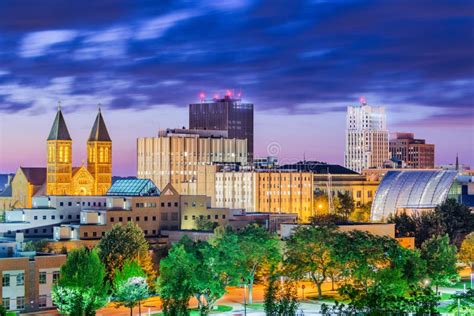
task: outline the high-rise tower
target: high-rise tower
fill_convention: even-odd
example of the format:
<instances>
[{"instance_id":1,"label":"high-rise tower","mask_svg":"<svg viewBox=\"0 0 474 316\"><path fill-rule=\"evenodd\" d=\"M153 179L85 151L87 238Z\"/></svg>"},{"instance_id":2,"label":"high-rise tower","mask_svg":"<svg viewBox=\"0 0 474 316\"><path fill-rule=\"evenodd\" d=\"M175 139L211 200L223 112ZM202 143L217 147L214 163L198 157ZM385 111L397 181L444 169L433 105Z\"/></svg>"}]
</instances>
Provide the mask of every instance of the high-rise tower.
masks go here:
<instances>
[{"instance_id":1,"label":"high-rise tower","mask_svg":"<svg viewBox=\"0 0 474 316\"><path fill-rule=\"evenodd\" d=\"M87 161L87 169L94 178L94 191L96 195L105 195L111 185L112 179L112 142L106 127L100 108L98 112L87 143L88 160Z\"/></svg>"},{"instance_id":2,"label":"high-rise tower","mask_svg":"<svg viewBox=\"0 0 474 316\"><path fill-rule=\"evenodd\" d=\"M47 140L47 185L46 187L47 195L66 195L70 194L71 188L72 166L72 140L68 131L61 109L60 104L57 113Z\"/></svg>"},{"instance_id":3,"label":"high-rise tower","mask_svg":"<svg viewBox=\"0 0 474 316\"><path fill-rule=\"evenodd\" d=\"M369 106L364 98L361 98L361 104L354 106L348 106L346 120L346 135L345 158L345 167L360 173L363 169L376 168L382 168L385 161L389 159L389 149L388 132L386 126L386 115L383 107L375 107Z\"/></svg>"}]
</instances>

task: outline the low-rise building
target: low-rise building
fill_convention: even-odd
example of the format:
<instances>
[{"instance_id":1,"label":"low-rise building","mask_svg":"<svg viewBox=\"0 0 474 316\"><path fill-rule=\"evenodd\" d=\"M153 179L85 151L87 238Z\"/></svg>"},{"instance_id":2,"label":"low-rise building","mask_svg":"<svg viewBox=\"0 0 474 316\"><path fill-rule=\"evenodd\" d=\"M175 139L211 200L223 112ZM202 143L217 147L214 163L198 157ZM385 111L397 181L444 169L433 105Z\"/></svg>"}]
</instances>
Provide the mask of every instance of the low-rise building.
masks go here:
<instances>
[{"instance_id":1,"label":"low-rise building","mask_svg":"<svg viewBox=\"0 0 474 316\"><path fill-rule=\"evenodd\" d=\"M2 300L2 304L7 310L25 312L39 311L53 307L51 296L51 291L53 284L59 280L60 268L66 261L66 255L47 254L43 254L32 252L22 252L19 243L8 241L0 241L0 274L2 277L2 287L0 287L0 293ZM7 248L6 252L1 248Z\"/></svg>"}]
</instances>

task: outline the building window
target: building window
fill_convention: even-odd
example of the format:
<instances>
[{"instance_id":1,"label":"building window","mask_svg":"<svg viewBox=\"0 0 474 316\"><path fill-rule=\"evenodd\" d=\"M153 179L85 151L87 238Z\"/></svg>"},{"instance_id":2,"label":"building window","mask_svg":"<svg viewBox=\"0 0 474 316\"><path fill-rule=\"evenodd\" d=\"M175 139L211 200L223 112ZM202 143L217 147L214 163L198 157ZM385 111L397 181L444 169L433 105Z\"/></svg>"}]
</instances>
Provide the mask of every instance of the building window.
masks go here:
<instances>
[{"instance_id":1,"label":"building window","mask_svg":"<svg viewBox=\"0 0 474 316\"><path fill-rule=\"evenodd\" d=\"M122 217L119 217L119 222L122 222L123 221Z\"/></svg>"},{"instance_id":2,"label":"building window","mask_svg":"<svg viewBox=\"0 0 474 316\"><path fill-rule=\"evenodd\" d=\"M173 212L171 215L171 219L175 221L178 220L179 216L179 213L177 212Z\"/></svg>"},{"instance_id":3,"label":"building window","mask_svg":"<svg viewBox=\"0 0 474 316\"><path fill-rule=\"evenodd\" d=\"M10 285L10 274L3 274L2 282L2 286L5 287L9 287Z\"/></svg>"},{"instance_id":4,"label":"building window","mask_svg":"<svg viewBox=\"0 0 474 316\"><path fill-rule=\"evenodd\" d=\"M93 231L95 232L92 233L93 237L97 237L97 232Z\"/></svg>"},{"instance_id":5,"label":"building window","mask_svg":"<svg viewBox=\"0 0 474 316\"><path fill-rule=\"evenodd\" d=\"M68 202L68 206L72 206L72 202Z\"/></svg>"},{"instance_id":6,"label":"building window","mask_svg":"<svg viewBox=\"0 0 474 316\"><path fill-rule=\"evenodd\" d=\"M222 219L225 219L226 217L226 215L224 213L222 216Z\"/></svg>"},{"instance_id":7,"label":"building window","mask_svg":"<svg viewBox=\"0 0 474 316\"><path fill-rule=\"evenodd\" d=\"M130 222L131 221L131 217L127 217L127 221Z\"/></svg>"},{"instance_id":8,"label":"building window","mask_svg":"<svg viewBox=\"0 0 474 316\"><path fill-rule=\"evenodd\" d=\"M68 219L71 220L72 219L72 215L68 215Z\"/></svg>"},{"instance_id":9,"label":"building window","mask_svg":"<svg viewBox=\"0 0 474 316\"><path fill-rule=\"evenodd\" d=\"M148 216L145 216L144 219L144 221L148 221Z\"/></svg>"},{"instance_id":10,"label":"building window","mask_svg":"<svg viewBox=\"0 0 474 316\"><path fill-rule=\"evenodd\" d=\"M22 310L25 308L25 297L21 296L23 297L17 297L16 300L17 309Z\"/></svg>"},{"instance_id":11,"label":"building window","mask_svg":"<svg viewBox=\"0 0 474 316\"><path fill-rule=\"evenodd\" d=\"M147 235L148 235L148 230L144 230L144 234Z\"/></svg>"},{"instance_id":12,"label":"building window","mask_svg":"<svg viewBox=\"0 0 474 316\"><path fill-rule=\"evenodd\" d=\"M60 202L60 204L59 202L60 206L64 206L64 202Z\"/></svg>"},{"instance_id":13,"label":"building window","mask_svg":"<svg viewBox=\"0 0 474 316\"><path fill-rule=\"evenodd\" d=\"M215 218L216 219L218 219L218 215L216 213Z\"/></svg>"},{"instance_id":14,"label":"building window","mask_svg":"<svg viewBox=\"0 0 474 316\"><path fill-rule=\"evenodd\" d=\"M45 215L41 217L44 219L42 220L46 220L47 218L47 216Z\"/></svg>"},{"instance_id":15,"label":"building window","mask_svg":"<svg viewBox=\"0 0 474 316\"><path fill-rule=\"evenodd\" d=\"M168 207L171 207L172 204L170 203L172 202L168 202Z\"/></svg>"},{"instance_id":16,"label":"building window","mask_svg":"<svg viewBox=\"0 0 474 316\"><path fill-rule=\"evenodd\" d=\"M208 215L207 218L209 221L211 219L211 215Z\"/></svg>"},{"instance_id":17,"label":"building window","mask_svg":"<svg viewBox=\"0 0 474 316\"><path fill-rule=\"evenodd\" d=\"M184 220L188 220L188 216L186 214L184 217Z\"/></svg>"},{"instance_id":18,"label":"building window","mask_svg":"<svg viewBox=\"0 0 474 316\"><path fill-rule=\"evenodd\" d=\"M51 220L55 220L55 215L51 215Z\"/></svg>"},{"instance_id":19,"label":"building window","mask_svg":"<svg viewBox=\"0 0 474 316\"><path fill-rule=\"evenodd\" d=\"M178 207L178 202L175 202L174 205L176 207Z\"/></svg>"},{"instance_id":20,"label":"building window","mask_svg":"<svg viewBox=\"0 0 474 316\"><path fill-rule=\"evenodd\" d=\"M54 271L53 274L53 284L58 284L59 278L59 271Z\"/></svg>"},{"instance_id":21,"label":"building window","mask_svg":"<svg viewBox=\"0 0 474 316\"><path fill-rule=\"evenodd\" d=\"M361 198L362 194L362 192L361 191L357 191L356 196L357 194L357 198Z\"/></svg>"},{"instance_id":22,"label":"building window","mask_svg":"<svg viewBox=\"0 0 474 316\"><path fill-rule=\"evenodd\" d=\"M112 222L114 222L114 217L111 217L110 220Z\"/></svg>"},{"instance_id":23,"label":"building window","mask_svg":"<svg viewBox=\"0 0 474 316\"><path fill-rule=\"evenodd\" d=\"M152 216L152 221L156 221L156 216Z\"/></svg>"},{"instance_id":24,"label":"building window","mask_svg":"<svg viewBox=\"0 0 474 316\"><path fill-rule=\"evenodd\" d=\"M60 215L60 220L63 220L64 219L64 215Z\"/></svg>"},{"instance_id":25,"label":"building window","mask_svg":"<svg viewBox=\"0 0 474 316\"><path fill-rule=\"evenodd\" d=\"M372 191L369 191L367 192L368 198L372 198Z\"/></svg>"},{"instance_id":26,"label":"building window","mask_svg":"<svg viewBox=\"0 0 474 316\"><path fill-rule=\"evenodd\" d=\"M17 273L16 280L16 284L17 286L21 286L24 285L24 273L19 273L18 275Z\"/></svg>"},{"instance_id":27,"label":"building window","mask_svg":"<svg viewBox=\"0 0 474 316\"><path fill-rule=\"evenodd\" d=\"M2 298L2 306L6 308L8 311L10 308L10 299L9 297L6 297Z\"/></svg>"},{"instance_id":28,"label":"building window","mask_svg":"<svg viewBox=\"0 0 474 316\"><path fill-rule=\"evenodd\" d=\"M39 298L38 305L41 309L42 308L47 306L47 296L45 295L40 295Z\"/></svg>"},{"instance_id":29,"label":"building window","mask_svg":"<svg viewBox=\"0 0 474 316\"><path fill-rule=\"evenodd\" d=\"M88 232L84 232L84 237L88 238L86 237L88 237Z\"/></svg>"},{"instance_id":30,"label":"building window","mask_svg":"<svg viewBox=\"0 0 474 316\"><path fill-rule=\"evenodd\" d=\"M139 222L140 221L140 217L138 216L136 216L136 222Z\"/></svg>"},{"instance_id":31,"label":"building window","mask_svg":"<svg viewBox=\"0 0 474 316\"><path fill-rule=\"evenodd\" d=\"M161 213L161 220L166 221L168 220L168 214L166 213Z\"/></svg>"},{"instance_id":32,"label":"building window","mask_svg":"<svg viewBox=\"0 0 474 316\"><path fill-rule=\"evenodd\" d=\"M34 220L38 220L38 216L34 216Z\"/></svg>"},{"instance_id":33,"label":"building window","mask_svg":"<svg viewBox=\"0 0 474 316\"><path fill-rule=\"evenodd\" d=\"M165 203L163 202L161 202L161 207L164 207L165 205Z\"/></svg>"},{"instance_id":34,"label":"building window","mask_svg":"<svg viewBox=\"0 0 474 316\"><path fill-rule=\"evenodd\" d=\"M46 284L46 272L40 272L39 275L39 284Z\"/></svg>"}]
</instances>

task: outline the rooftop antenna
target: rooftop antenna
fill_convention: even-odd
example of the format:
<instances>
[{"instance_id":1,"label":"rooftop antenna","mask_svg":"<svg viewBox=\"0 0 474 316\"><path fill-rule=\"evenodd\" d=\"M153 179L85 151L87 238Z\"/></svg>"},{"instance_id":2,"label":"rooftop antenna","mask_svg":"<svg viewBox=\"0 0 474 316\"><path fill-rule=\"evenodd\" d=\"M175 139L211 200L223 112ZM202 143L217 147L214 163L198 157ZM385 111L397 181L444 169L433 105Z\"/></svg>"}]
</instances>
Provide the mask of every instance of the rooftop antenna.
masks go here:
<instances>
[{"instance_id":1,"label":"rooftop antenna","mask_svg":"<svg viewBox=\"0 0 474 316\"><path fill-rule=\"evenodd\" d=\"M459 171L459 160L458 153L456 153L456 160L455 165L456 171Z\"/></svg>"},{"instance_id":2,"label":"rooftop antenna","mask_svg":"<svg viewBox=\"0 0 474 316\"><path fill-rule=\"evenodd\" d=\"M58 111L61 111L61 100L59 100L58 103Z\"/></svg>"},{"instance_id":3,"label":"rooftop antenna","mask_svg":"<svg viewBox=\"0 0 474 316\"><path fill-rule=\"evenodd\" d=\"M101 106L102 106L100 102L99 102L97 106L98 106L98 111L100 114L101 110Z\"/></svg>"}]
</instances>

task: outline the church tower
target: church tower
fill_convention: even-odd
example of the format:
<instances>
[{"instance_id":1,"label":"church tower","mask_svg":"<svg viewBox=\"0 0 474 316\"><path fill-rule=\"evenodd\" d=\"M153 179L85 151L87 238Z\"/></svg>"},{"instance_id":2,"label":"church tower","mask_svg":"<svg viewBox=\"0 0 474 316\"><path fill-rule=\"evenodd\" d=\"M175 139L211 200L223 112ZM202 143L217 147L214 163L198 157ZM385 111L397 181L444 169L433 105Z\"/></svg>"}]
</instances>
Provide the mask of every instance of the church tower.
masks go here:
<instances>
[{"instance_id":1,"label":"church tower","mask_svg":"<svg viewBox=\"0 0 474 316\"><path fill-rule=\"evenodd\" d=\"M112 143L99 107L99 110L90 134L87 144L88 159L87 162L87 169L94 178L94 194L99 195L105 195L112 183Z\"/></svg>"},{"instance_id":2,"label":"church tower","mask_svg":"<svg viewBox=\"0 0 474 316\"><path fill-rule=\"evenodd\" d=\"M71 190L72 168L72 140L69 133L61 110L61 106L59 104L57 113L47 140L47 185L46 189L47 195L69 195Z\"/></svg>"}]
</instances>

